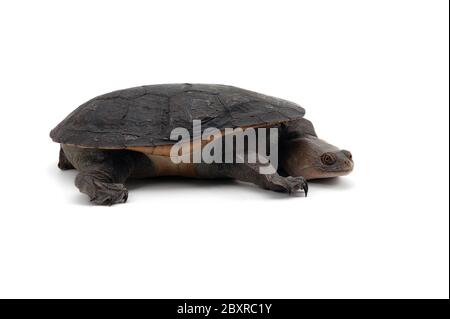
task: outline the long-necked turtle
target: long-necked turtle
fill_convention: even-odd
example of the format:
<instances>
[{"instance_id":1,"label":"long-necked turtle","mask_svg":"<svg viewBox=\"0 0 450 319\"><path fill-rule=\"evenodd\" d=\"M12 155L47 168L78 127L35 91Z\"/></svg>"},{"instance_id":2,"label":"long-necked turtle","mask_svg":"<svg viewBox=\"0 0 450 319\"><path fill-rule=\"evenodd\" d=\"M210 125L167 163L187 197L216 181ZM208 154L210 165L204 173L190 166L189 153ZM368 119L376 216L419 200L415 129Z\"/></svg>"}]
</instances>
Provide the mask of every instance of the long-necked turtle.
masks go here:
<instances>
[{"instance_id":1,"label":"long-necked turtle","mask_svg":"<svg viewBox=\"0 0 450 319\"><path fill-rule=\"evenodd\" d=\"M75 183L80 191L88 195L93 203L107 205L126 201L129 194L123 183L130 177L143 178L159 176L185 176L201 178L230 178L253 183L269 190L290 192L298 190L308 191L306 180L346 175L353 170L353 160L349 151L339 149L318 138L311 122L303 118L305 111L301 106L291 102L231 86L199 84L163 84L137 87L113 92L99 96L81 105L50 132L53 141L61 144L59 163L61 169L75 169L79 171ZM201 120L202 129L216 128L222 132L227 128L277 128L279 133L279 162L278 171L271 174L260 174L260 163L174 163L169 156L171 148L178 141L170 139L171 131L176 128L185 128L192 132L192 120Z\"/></svg>"}]
</instances>

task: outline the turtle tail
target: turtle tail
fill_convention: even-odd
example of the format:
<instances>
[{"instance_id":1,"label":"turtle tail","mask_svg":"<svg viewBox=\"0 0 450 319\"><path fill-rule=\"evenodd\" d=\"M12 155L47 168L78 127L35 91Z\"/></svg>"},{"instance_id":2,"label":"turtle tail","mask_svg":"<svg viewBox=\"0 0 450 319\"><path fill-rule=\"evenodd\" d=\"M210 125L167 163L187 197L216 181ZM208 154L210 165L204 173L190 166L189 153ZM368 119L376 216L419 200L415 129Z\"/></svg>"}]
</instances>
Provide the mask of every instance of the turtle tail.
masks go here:
<instances>
[{"instance_id":1,"label":"turtle tail","mask_svg":"<svg viewBox=\"0 0 450 319\"><path fill-rule=\"evenodd\" d=\"M66 170L75 169L75 168L70 162L67 158L62 148L63 147L60 147L59 158L58 167L62 170Z\"/></svg>"}]
</instances>

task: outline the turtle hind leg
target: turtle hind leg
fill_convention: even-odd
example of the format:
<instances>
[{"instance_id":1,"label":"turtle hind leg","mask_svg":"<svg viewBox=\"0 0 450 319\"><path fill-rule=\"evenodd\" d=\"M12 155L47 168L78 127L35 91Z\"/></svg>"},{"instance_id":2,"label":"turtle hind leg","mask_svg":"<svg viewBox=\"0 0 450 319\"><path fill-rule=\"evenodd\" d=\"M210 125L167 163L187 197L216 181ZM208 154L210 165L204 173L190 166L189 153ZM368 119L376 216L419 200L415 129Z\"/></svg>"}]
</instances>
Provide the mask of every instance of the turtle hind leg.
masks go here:
<instances>
[{"instance_id":1,"label":"turtle hind leg","mask_svg":"<svg viewBox=\"0 0 450 319\"><path fill-rule=\"evenodd\" d=\"M75 165L79 172L75 180L75 184L80 191L89 196L92 203L99 205L110 205L126 202L128 197L128 191L124 185L125 182L132 172L134 168L134 156L127 151L112 151L93 149L83 149L75 147L64 146L65 153L70 160Z\"/></svg>"},{"instance_id":2,"label":"turtle hind leg","mask_svg":"<svg viewBox=\"0 0 450 319\"><path fill-rule=\"evenodd\" d=\"M58 167L62 170L66 170L75 169L75 168L67 158L62 147L60 147L59 158Z\"/></svg>"}]
</instances>

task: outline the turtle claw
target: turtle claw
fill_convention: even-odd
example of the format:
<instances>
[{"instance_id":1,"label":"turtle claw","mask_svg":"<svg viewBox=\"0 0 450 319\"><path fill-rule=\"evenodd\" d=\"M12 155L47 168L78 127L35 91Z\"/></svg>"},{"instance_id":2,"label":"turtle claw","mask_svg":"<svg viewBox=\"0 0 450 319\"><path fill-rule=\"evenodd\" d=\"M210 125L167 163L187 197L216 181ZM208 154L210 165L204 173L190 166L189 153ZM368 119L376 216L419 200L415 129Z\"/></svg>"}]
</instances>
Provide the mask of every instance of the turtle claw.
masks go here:
<instances>
[{"instance_id":1,"label":"turtle claw","mask_svg":"<svg viewBox=\"0 0 450 319\"><path fill-rule=\"evenodd\" d=\"M300 191L298 190L303 190L306 198L308 191L308 185L306 180L302 177L294 177L290 176L285 179L288 181L289 187L287 188L290 195L295 192Z\"/></svg>"},{"instance_id":2,"label":"turtle claw","mask_svg":"<svg viewBox=\"0 0 450 319\"><path fill-rule=\"evenodd\" d=\"M286 177L276 176L278 177L272 180L273 184L275 184L275 189L273 190L288 192L290 195L299 191L299 190L303 190L305 194L306 197L307 195L308 189L308 185L306 180L302 177L296 177L290 176Z\"/></svg>"}]
</instances>

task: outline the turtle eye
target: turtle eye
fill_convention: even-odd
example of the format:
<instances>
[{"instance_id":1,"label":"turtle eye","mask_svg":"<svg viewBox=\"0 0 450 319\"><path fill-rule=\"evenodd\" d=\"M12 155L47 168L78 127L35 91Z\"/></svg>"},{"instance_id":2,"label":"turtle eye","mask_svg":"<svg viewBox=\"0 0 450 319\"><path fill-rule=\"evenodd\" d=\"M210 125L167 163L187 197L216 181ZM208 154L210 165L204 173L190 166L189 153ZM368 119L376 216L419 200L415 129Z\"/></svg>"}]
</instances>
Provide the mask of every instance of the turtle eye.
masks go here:
<instances>
[{"instance_id":1,"label":"turtle eye","mask_svg":"<svg viewBox=\"0 0 450 319\"><path fill-rule=\"evenodd\" d=\"M348 159L352 160L352 156L351 152L346 150L342 150L342 152Z\"/></svg>"},{"instance_id":2,"label":"turtle eye","mask_svg":"<svg viewBox=\"0 0 450 319\"><path fill-rule=\"evenodd\" d=\"M321 156L321 160L323 164L328 165L332 165L336 162L336 158L334 154L330 153L325 153Z\"/></svg>"}]
</instances>

